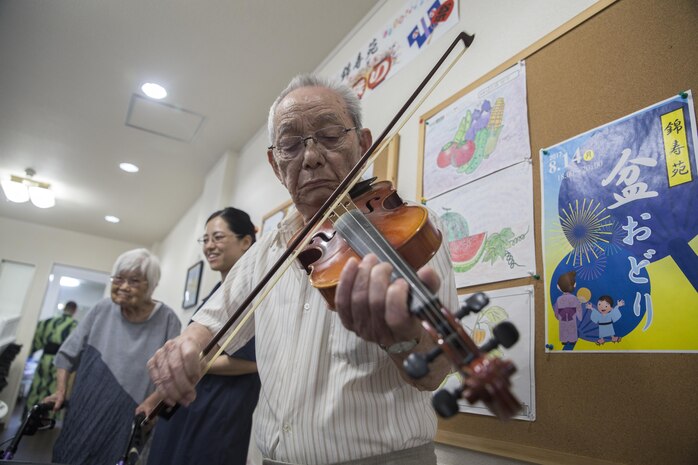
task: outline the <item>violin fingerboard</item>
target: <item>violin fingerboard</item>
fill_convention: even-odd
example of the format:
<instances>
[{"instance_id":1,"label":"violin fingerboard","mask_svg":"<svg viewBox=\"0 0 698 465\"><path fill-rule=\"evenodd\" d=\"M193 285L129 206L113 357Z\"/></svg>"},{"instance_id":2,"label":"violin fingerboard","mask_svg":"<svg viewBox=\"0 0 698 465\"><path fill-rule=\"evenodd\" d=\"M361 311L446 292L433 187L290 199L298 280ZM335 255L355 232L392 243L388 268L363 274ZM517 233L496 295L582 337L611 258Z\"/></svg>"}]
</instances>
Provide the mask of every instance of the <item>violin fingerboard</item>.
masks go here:
<instances>
[{"instance_id":1,"label":"violin fingerboard","mask_svg":"<svg viewBox=\"0 0 698 465\"><path fill-rule=\"evenodd\" d=\"M390 263L393 267L392 280L402 278L406 280L411 290L409 302L411 312L416 315L420 315L426 305L434 306L439 300L424 284L413 270L360 210L356 209L342 214L334 223L335 228L357 254L362 257L372 253L382 262Z\"/></svg>"}]
</instances>

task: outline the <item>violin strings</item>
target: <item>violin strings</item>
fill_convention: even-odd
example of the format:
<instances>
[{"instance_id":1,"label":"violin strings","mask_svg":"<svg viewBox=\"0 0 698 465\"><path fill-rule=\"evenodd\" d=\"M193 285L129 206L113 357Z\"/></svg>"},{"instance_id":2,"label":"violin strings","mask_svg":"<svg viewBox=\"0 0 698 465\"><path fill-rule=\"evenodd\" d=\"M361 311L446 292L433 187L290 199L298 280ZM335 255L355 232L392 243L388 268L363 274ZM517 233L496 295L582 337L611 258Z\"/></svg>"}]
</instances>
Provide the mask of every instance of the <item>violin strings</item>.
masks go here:
<instances>
[{"instance_id":1,"label":"violin strings","mask_svg":"<svg viewBox=\"0 0 698 465\"><path fill-rule=\"evenodd\" d=\"M372 227L373 231L369 231L364 225L362 225L353 215L349 214L343 217L348 218L354 226L354 230L358 230L364 233L363 235L355 234L351 237L347 238L345 233L345 239L351 240L355 239L362 245L364 250L373 250L378 249L383 250L386 248L386 244L380 244L376 238L381 237L379 232ZM408 272L405 268L404 263L400 260L399 262L393 257L386 253L386 259L393 267L397 274L401 274L409 282L414 280L412 276L407 276L412 270ZM410 283L419 298L427 305L431 305L430 300L421 285L414 283ZM344 213L349 213L349 209L342 203L340 208L344 208ZM430 323L434 324L436 323L431 315L427 315L430 319ZM358 254L363 251L355 250ZM359 214L363 214L356 209ZM374 233L373 237L370 232ZM391 245L387 245L392 249ZM420 284L422 282L417 280Z\"/></svg>"},{"instance_id":2,"label":"violin strings","mask_svg":"<svg viewBox=\"0 0 698 465\"><path fill-rule=\"evenodd\" d=\"M365 226L356 218L350 213L348 217L358 226L359 230L366 234L355 237L369 250L373 250L364 239L368 239L372 243L381 250L389 252L385 254L388 262L410 283L412 288L416 291L413 295L416 295L421 301L424 310L425 319L437 330L444 333L446 329L451 329L448 320L441 313L441 308L435 306L434 299L439 300L426 287L411 268L399 257L392 247L367 219L364 214L357 209L357 216L366 222ZM463 346L460 340L457 341L461 348L467 352L467 348ZM378 238L380 238L383 244L379 243ZM370 230L374 235L368 234Z\"/></svg>"},{"instance_id":3,"label":"violin strings","mask_svg":"<svg viewBox=\"0 0 698 465\"><path fill-rule=\"evenodd\" d=\"M419 296L425 303L431 305L431 299L428 298L429 291L425 289L421 281L415 278L414 271L404 264L403 260L398 260L390 254L386 254L386 257L393 268L401 273L406 280L414 282L412 284ZM350 218L357 228L365 234L363 236L357 235L356 237L366 249L373 250L371 246L367 242L365 238L378 248L385 249L386 245L392 249L387 241L381 245L377 239L379 237L384 240L383 236L370 224L370 230L360 222L351 214L346 218ZM343 205L342 206L345 210L345 214L350 211ZM365 217L357 208L356 212ZM373 235L369 234L373 231Z\"/></svg>"},{"instance_id":4,"label":"violin strings","mask_svg":"<svg viewBox=\"0 0 698 465\"><path fill-rule=\"evenodd\" d=\"M420 298L426 319L436 330L443 332L447 329L453 330L450 326L448 321L441 313L441 308L436 306L434 302L434 295L417 276L414 270L402 260L392 247L359 209L355 209L356 217L350 213L348 208L344 204L340 205L345 211L344 218L348 218L354 226L352 233L358 230L364 234L353 234L349 240L356 240L368 251L377 249L383 251L386 261L392 265L394 270L410 284L416 296ZM465 352L469 351L458 338L458 343ZM359 221L358 217L365 221L366 225Z\"/></svg>"}]
</instances>

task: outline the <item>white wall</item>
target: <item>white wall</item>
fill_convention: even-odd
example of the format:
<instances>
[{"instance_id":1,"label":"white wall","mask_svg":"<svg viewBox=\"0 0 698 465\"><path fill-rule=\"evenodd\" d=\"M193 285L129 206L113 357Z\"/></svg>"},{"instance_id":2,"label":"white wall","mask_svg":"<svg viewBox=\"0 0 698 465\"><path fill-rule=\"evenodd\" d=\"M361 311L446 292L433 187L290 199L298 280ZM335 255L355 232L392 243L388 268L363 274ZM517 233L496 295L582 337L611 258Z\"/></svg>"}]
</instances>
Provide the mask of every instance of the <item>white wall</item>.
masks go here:
<instances>
[{"instance_id":1,"label":"white wall","mask_svg":"<svg viewBox=\"0 0 698 465\"><path fill-rule=\"evenodd\" d=\"M236 162L237 154L229 151L224 153L206 177L203 193L163 240L153 245L152 249L161 259L161 280L153 295L155 299L162 301L174 309L185 326L196 307L184 311L182 304L187 269L200 260L204 260L203 275L200 288L199 301L206 295L220 278L219 274L210 270L204 259L201 245L195 240L203 235L206 220L213 211L226 207L235 183L232 180Z\"/></svg>"},{"instance_id":2,"label":"white wall","mask_svg":"<svg viewBox=\"0 0 698 465\"><path fill-rule=\"evenodd\" d=\"M53 264L55 263L101 271L109 273L116 258L123 252L144 245L114 240L0 217L0 258L36 265L35 273L22 309L22 315L17 332L16 342L23 345L22 350L13 363L8 379L8 385L0 394L0 399L6 403L12 412L19 387L24 365L28 354Z\"/></svg>"}]
</instances>

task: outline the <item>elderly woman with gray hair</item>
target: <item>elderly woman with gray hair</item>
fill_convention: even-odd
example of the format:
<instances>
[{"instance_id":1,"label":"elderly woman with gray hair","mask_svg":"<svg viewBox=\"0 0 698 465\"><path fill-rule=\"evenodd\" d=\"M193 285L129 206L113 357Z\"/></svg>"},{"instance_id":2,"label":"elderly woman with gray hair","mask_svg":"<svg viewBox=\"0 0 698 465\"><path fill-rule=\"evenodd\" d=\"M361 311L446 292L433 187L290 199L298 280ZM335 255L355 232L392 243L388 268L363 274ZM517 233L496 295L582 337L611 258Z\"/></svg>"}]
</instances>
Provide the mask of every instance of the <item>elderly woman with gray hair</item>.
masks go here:
<instances>
[{"instance_id":1,"label":"elderly woman with gray hair","mask_svg":"<svg viewBox=\"0 0 698 465\"><path fill-rule=\"evenodd\" d=\"M150 411L156 398L153 394L154 387L148 376L145 362L168 340L180 334L181 324L173 310L164 304L153 300L151 296L160 279L160 269L158 259L146 249L136 249L124 253L116 260L111 279L111 296L99 302L87 313L56 354L57 380L56 392L44 400L54 402L57 411L66 399L66 386L69 373L77 372L70 399L70 405L60 434L54 446L52 461L77 465L116 464L127 444L134 413Z\"/></svg>"}]
</instances>

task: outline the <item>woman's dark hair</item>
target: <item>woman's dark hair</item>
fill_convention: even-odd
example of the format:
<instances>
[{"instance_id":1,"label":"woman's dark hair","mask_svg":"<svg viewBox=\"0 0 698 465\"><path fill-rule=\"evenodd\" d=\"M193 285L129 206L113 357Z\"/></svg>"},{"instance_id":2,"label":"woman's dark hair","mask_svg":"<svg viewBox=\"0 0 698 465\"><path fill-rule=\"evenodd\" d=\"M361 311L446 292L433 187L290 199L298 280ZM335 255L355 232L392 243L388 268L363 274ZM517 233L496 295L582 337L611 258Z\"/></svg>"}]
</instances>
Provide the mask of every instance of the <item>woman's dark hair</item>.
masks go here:
<instances>
[{"instance_id":1,"label":"woman's dark hair","mask_svg":"<svg viewBox=\"0 0 698 465\"><path fill-rule=\"evenodd\" d=\"M562 291L570 293L574 291L576 282L576 271L571 271L561 275L558 279L557 284Z\"/></svg>"},{"instance_id":2,"label":"woman's dark hair","mask_svg":"<svg viewBox=\"0 0 698 465\"><path fill-rule=\"evenodd\" d=\"M247 236L251 236L252 242L253 244L256 240L256 229L247 213L234 207L228 207L217 211L210 215L206 222L206 224L216 217L221 217L226 223L229 229L235 234L241 238Z\"/></svg>"}]
</instances>

